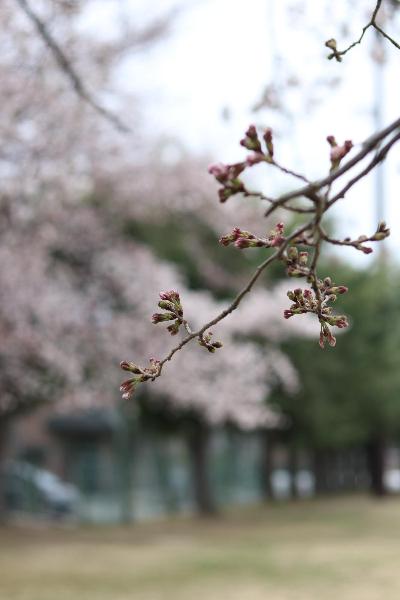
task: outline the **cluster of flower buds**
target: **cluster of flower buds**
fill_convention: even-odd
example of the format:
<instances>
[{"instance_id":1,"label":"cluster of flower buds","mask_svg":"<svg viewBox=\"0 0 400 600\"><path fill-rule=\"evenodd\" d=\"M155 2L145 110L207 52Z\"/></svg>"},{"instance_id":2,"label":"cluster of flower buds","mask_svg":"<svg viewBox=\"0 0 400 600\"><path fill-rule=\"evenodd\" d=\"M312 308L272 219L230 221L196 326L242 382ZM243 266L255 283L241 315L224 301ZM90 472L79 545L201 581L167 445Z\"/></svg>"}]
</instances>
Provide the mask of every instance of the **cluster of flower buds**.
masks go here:
<instances>
[{"instance_id":1,"label":"cluster of flower buds","mask_svg":"<svg viewBox=\"0 0 400 600\"><path fill-rule=\"evenodd\" d=\"M266 238L260 238L249 232L241 229L237 227L233 229L231 233L221 237L219 241L222 245L226 246L233 244L240 249L259 247L271 248L272 247L278 247L286 240L283 234L284 228L284 224L280 222L269 233Z\"/></svg>"},{"instance_id":2,"label":"cluster of flower buds","mask_svg":"<svg viewBox=\"0 0 400 600\"><path fill-rule=\"evenodd\" d=\"M243 172L246 167L246 163L241 162L229 165L225 165L221 163L211 165L208 170L223 187L218 190L219 199L221 203L225 202L230 197L238 193L246 191L243 182L239 179L239 175Z\"/></svg>"},{"instance_id":3,"label":"cluster of flower buds","mask_svg":"<svg viewBox=\"0 0 400 600\"><path fill-rule=\"evenodd\" d=\"M272 163L274 151L272 134L272 130L269 128L266 129L263 135L266 151L263 150L255 125L250 125L245 134L245 136L240 142L241 145L247 149L253 152L253 154L249 155L246 160L247 166L252 166L261 162Z\"/></svg>"},{"instance_id":4,"label":"cluster of flower buds","mask_svg":"<svg viewBox=\"0 0 400 600\"><path fill-rule=\"evenodd\" d=\"M239 176L245 169L261 162L274 163L273 157L274 151L272 135L272 131L269 127L264 131L263 138L265 145L264 151L256 129L255 125L250 125L243 138L240 142L241 145L253 153L247 157L246 161L227 165L220 163L211 165L208 170L223 187L218 190L219 200L224 203L230 197L238 193L249 194Z\"/></svg>"},{"instance_id":5,"label":"cluster of flower buds","mask_svg":"<svg viewBox=\"0 0 400 600\"><path fill-rule=\"evenodd\" d=\"M309 274L309 269L307 266L309 254L307 251L299 251L296 246L290 246L288 249L284 258L287 266L286 272L288 276L295 277L307 277Z\"/></svg>"},{"instance_id":6,"label":"cluster of flower buds","mask_svg":"<svg viewBox=\"0 0 400 600\"><path fill-rule=\"evenodd\" d=\"M120 387L120 391L122 392L122 398L125 400L129 400L133 395L136 389L137 385L148 380L152 380L157 377L160 371L160 361L150 357L150 366L146 368L139 367L139 366L132 362L123 361L120 364L121 369L130 373L134 376L123 382Z\"/></svg>"},{"instance_id":7,"label":"cluster of flower buds","mask_svg":"<svg viewBox=\"0 0 400 600\"><path fill-rule=\"evenodd\" d=\"M309 312L317 312L317 308L318 304L314 296L312 291L309 289L302 290L301 288L297 288L297 289L287 292L287 296L293 303L289 309L284 310L284 318L288 319L293 316L299 314L303 314Z\"/></svg>"},{"instance_id":8,"label":"cluster of flower buds","mask_svg":"<svg viewBox=\"0 0 400 600\"><path fill-rule=\"evenodd\" d=\"M152 320L153 324L169 321L174 321L174 323L170 324L167 329L172 335L176 335L178 332L180 327L183 323L183 310L180 299L179 293L173 290L159 293L160 299L157 306L166 312L160 313L154 313L152 316Z\"/></svg>"},{"instance_id":9,"label":"cluster of flower buds","mask_svg":"<svg viewBox=\"0 0 400 600\"><path fill-rule=\"evenodd\" d=\"M288 319L295 315L309 313L313 313L317 315L321 325L321 330L319 343L322 349L326 340L330 346L335 346L336 342L336 338L331 334L330 326L335 326L341 329L348 326L348 322L346 316L333 314L332 309L329 303L336 301L337 296L347 292L348 288L345 286L333 284L329 276L323 280L317 280L317 294L315 290L298 288L287 293L288 297L292 302L291 308L284 310L284 318Z\"/></svg>"},{"instance_id":10,"label":"cluster of flower buds","mask_svg":"<svg viewBox=\"0 0 400 600\"><path fill-rule=\"evenodd\" d=\"M336 170L339 166L342 160L350 151L353 147L353 144L351 140L346 140L342 145L338 145L334 136L331 135L326 138L328 142L331 147L330 155L331 167L331 171Z\"/></svg>"},{"instance_id":11,"label":"cluster of flower buds","mask_svg":"<svg viewBox=\"0 0 400 600\"><path fill-rule=\"evenodd\" d=\"M212 342L212 337L213 333L211 331L201 336L199 336L198 340L199 344L207 349L210 353L214 353L215 351L223 346L222 342L218 341Z\"/></svg>"}]
</instances>

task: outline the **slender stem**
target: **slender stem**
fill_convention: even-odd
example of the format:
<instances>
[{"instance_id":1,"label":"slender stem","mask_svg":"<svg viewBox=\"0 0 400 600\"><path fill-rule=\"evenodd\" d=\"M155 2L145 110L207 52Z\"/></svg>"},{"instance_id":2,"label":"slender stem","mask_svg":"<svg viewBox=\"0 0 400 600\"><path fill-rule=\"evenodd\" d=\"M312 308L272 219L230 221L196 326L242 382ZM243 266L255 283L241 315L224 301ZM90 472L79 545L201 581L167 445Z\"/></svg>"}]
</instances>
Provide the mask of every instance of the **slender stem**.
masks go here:
<instances>
[{"instance_id":1,"label":"slender stem","mask_svg":"<svg viewBox=\"0 0 400 600\"><path fill-rule=\"evenodd\" d=\"M400 50L400 45L390 36L374 22L373 25L374 28L386 39L393 45L398 49Z\"/></svg>"}]
</instances>

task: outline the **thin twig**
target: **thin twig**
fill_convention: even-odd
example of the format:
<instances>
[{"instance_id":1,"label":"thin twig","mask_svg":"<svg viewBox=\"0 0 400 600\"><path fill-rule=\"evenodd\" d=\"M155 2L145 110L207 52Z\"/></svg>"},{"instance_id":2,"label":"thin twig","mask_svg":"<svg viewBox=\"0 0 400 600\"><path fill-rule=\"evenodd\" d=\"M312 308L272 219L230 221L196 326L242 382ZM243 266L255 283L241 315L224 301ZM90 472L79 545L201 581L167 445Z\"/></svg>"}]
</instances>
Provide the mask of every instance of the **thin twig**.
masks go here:
<instances>
[{"instance_id":1,"label":"thin twig","mask_svg":"<svg viewBox=\"0 0 400 600\"><path fill-rule=\"evenodd\" d=\"M309 179L308 179L303 175L283 166L279 163L278 163L273 159L271 163L268 163L274 166L282 172L289 175L301 180L306 183L310 183Z\"/></svg>"},{"instance_id":2,"label":"thin twig","mask_svg":"<svg viewBox=\"0 0 400 600\"><path fill-rule=\"evenodd\" d=\"M398 49L400 50L400 45L390 36L379 26L374 22L373 25L374 28L386 39L390 42Z\"/></svg>"},{"instance_id":3,"label":"thin twig","mask_svg":"<svg viewBox=\"0 0 400 600\"><path fill-rule=\"evenodd\" d=\"M260 192L251 191L246 189L244 193L244 197L252 197L269 202L272 205L268 212L265 215L266 217L273 212L280 206L276 205L277 200L273 198L267 196ZM313 207L309 208L292 206L288 205L285 205L285 210L296 213L301 214L310 214L315 212L315 209Z\"/></svg>"}]
</instances>

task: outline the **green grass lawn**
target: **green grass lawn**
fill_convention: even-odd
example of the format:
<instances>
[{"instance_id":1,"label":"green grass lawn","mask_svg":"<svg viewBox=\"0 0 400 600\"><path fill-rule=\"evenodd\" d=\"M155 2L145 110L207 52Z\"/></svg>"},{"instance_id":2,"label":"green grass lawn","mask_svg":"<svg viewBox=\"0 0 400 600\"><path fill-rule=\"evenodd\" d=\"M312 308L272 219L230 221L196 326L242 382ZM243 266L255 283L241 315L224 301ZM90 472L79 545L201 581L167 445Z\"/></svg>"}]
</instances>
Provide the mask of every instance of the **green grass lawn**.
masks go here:
<instances>
[{"instance_id":1,"label":"green grass lawn","mask_svg":"<svg viewBox=\"0 0 400 600\"><path fill-rule=\"evenodd\" d=\"M312 501L232 512L216 520L181 520L138 525L125 528L107 527L91 528L87 527L63 528L9 526L0 529L0 600L7 600L318 600L400 600L400 500L392 499L378 503L362 497L321 501Z\"/></svg>"}]
</instances>

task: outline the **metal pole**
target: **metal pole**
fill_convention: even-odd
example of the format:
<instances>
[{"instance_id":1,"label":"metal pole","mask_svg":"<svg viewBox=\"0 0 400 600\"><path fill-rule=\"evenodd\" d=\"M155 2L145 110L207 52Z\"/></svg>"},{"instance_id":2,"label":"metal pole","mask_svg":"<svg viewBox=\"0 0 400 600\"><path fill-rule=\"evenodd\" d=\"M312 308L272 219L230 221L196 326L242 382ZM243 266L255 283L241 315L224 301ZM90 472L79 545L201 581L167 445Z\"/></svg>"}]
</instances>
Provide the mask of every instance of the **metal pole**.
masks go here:
<instances>
[{"instance_id":1,"label":"metal pole","mask_svg":"<svg viewBox=\"0 0 400 600\"><path fill-rule=\"evenodd\" d=\"M384 41L381 35L378 31L374 30L374 107L373 112L374 126L375 132L383 128L384 124L385 92L384 62L385 60ZM385 217L385 163L381 162L377 167L375 171L375 188L374 192L375 198L375 213L376 221L375 225Z\"/></svg>"}]
</instances>

